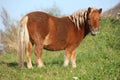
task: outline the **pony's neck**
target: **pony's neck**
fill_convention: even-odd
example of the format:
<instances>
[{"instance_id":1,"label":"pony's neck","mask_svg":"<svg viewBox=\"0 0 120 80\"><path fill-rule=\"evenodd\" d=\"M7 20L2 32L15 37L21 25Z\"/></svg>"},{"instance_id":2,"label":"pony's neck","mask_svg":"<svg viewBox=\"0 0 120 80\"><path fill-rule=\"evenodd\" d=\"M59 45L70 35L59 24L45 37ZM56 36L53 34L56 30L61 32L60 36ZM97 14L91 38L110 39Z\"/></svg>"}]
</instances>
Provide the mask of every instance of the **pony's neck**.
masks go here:
<instances>
[{"instance_id":1,"label":"pony's neck","mask_svg":"<svg viewBox=\"0 0 120 80\"><path fill-rule=\"evenodd\" d=\"M84 38L90 31L89 26L87 22L86 22L84 26Z\"/></svg>"}]
</instances>

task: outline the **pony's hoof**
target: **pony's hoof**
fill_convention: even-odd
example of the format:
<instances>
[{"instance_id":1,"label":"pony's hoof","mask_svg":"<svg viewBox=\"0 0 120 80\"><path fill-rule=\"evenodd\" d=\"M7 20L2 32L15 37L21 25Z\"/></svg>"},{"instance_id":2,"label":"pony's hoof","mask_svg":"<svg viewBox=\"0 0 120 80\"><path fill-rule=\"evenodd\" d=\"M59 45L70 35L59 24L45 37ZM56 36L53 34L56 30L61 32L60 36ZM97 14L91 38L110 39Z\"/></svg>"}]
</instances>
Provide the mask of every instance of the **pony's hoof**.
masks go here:
<instances>
[{"instance_id":1,"label":"pony's hoof","mask_svg":"<svg viewBox=\"0 0 120 80\"><path fill-rule=\"evenodd\" d=\"M76 68L76 65L72 65L72 68Z\"/></svg>"},{"instance_id":2,"label":"pony's hoof","mask_svg":"<svg viewBox=\"0 0 120 80\"><path fill-rule=\"evenodd\" d=\"M30 66L26 68L30 69L34 69L33 68L32 66Z\"/></svg>"},{"instance_id":3,"label":"pony's hoof","mask_svg":"<svg viewBox=\"0 0 120 80\"><path fill-rule=\"evenodd\" d=\"M63 64L63 67L67 67L68 65Z\"/></svg>"},{"instance_id":4,"label":"pony's hoof","mask_svg":"<svg viewBox=\"0 0 120 80\"><path fill-rule=\"evenodd\" d=\"M27 67L29 69L33 68L32 64L29 64L28 62Z\"/></svg>"},{"instance_id":5,"label":"pony's hoof","mask_svg":"<svg viewBox=\"0 0 120 80\"><path fill-rule=\"evenodd\" d=\"M28 69L32 69L34 67L32 66L27 66Z\"/></svg>"},{"instance_id":6,"label":"pony's hoof","mask_svg":"<svg viewBox=\"0 0 120 80\"><path fill-rule=\"evenodd\" d=\"M46 66L44 65L38 65L38 68L42 68Z\"/></svg>"}]
</instances>

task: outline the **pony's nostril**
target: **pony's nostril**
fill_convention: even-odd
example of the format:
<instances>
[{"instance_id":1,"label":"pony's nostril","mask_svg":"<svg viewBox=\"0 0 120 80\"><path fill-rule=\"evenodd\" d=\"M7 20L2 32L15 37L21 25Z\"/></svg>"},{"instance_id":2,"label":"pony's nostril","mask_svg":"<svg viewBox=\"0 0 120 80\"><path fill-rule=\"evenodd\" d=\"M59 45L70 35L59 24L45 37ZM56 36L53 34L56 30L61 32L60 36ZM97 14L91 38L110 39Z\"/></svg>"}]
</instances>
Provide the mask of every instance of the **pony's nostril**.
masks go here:
<instances>
[{"instance_id":1,"label":"pony's nostril","mask_svg":"<svg viewBox=\"0 0 120 80\"><path fill-rule=\"evenodd\" d=\"M89 29L91 30L91 34L94 35L96 35L97 34L99 29L97 28L94 29L94 28Z\"/></svg>"},{"instance_id":2,"label":"pony's nostril","mask_svg":"<svg viewBox=\"0 0 120 80\"><path fill-rule=\"evenodd\" d=\"M92 31L97 32L100 30L97 28L94 29L92 29Z\"/></svg>"},{"instance_id":3,"label":"pony's nostril","mask_svg":"<svg viewBox=\"0 0 120 80\"><path fill-rule=\"evenodd\" d=\"M98 29L95 29L95 32L98 32Z\"/></svg>"}]
</instances>

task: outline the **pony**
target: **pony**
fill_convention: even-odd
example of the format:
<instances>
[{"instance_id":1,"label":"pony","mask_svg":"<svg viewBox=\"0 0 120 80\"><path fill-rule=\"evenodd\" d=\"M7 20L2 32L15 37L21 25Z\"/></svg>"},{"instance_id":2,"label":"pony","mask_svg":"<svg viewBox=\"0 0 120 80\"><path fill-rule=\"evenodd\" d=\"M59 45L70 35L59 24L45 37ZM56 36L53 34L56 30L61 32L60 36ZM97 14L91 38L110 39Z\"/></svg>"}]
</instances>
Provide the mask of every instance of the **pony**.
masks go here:
<instances>
[{"instance_id":1,"label":"pony","mask_svg":"<svg viewBox=\"0 0 120 80\"><path fill-rule=\"evenodd\" d=\"M98 32L100 17L100 15L102 11L102 8L99 9L88 7L88 9L84 10L80 10L68 16L64 16L60 18L56 17L44 12L37 11L26 14L20 21L18 35L19 40L18 43L19 43L18 46L19 47L18 52L19 62L19 66L22 67L24 66L24 53L26 53L27 62L27 66L28 68L32 68L33 66L32 67L31 57L33 44L35 47L35 51L34 51L36 59L36 61L38 65L38 67L44 67L44 64L42 60L42 50L44 49L48 50L53 51L65 50L65 57L63 65L66 67L69 63L71 60L72 67L75 68L76 68L76 49L88 33L91 33L94 37Z\"/></svg>"}]
</instances>

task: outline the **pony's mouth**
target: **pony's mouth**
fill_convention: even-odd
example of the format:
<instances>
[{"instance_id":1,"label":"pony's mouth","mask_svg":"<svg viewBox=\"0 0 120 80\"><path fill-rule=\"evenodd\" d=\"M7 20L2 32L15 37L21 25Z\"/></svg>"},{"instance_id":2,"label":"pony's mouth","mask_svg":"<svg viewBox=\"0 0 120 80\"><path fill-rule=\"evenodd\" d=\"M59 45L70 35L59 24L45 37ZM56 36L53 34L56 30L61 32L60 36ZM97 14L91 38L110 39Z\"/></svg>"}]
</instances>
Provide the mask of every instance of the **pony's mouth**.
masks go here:
<instances>
[{"instance_id":1,"label":"pony's mouth","mask_svg":"<svg viewBox=\"0 0 120 80\"><path fill-rule=\"evenodd\" d=\"M92 37L93 36L94 36L98 33L98 29L90 29Z\"/></svg>"}]
</instances>

